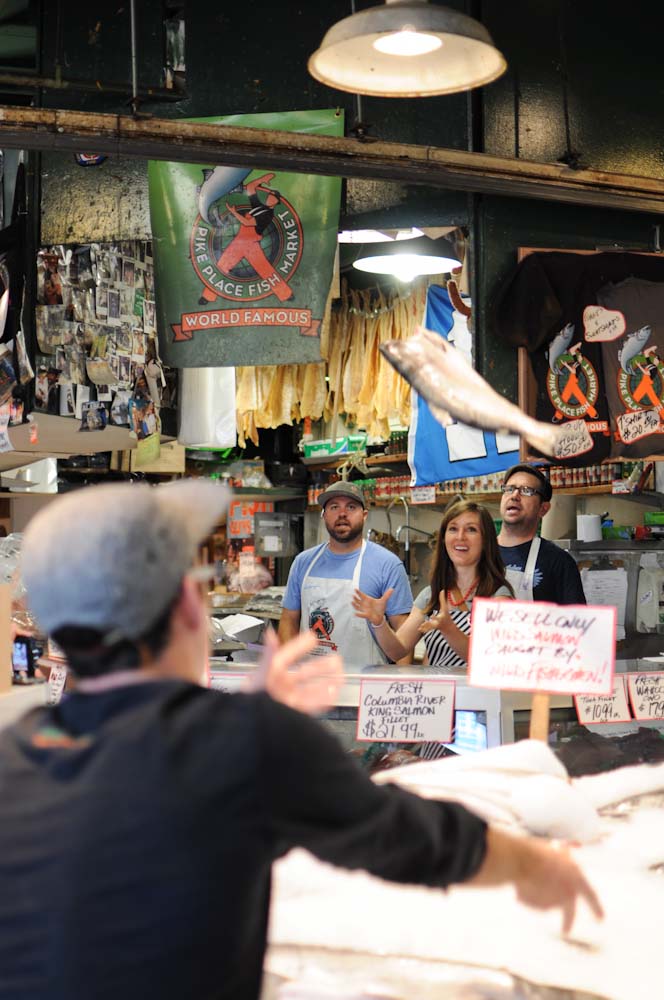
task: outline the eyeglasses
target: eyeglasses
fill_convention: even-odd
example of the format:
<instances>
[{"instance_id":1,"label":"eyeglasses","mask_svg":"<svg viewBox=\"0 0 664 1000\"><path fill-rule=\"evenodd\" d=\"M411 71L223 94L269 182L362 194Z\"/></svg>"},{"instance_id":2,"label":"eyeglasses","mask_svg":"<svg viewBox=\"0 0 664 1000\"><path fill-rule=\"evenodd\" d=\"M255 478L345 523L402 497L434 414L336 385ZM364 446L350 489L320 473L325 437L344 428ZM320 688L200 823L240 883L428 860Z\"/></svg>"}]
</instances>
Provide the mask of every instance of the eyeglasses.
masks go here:
<instances>
[{"instance_id":1,"label":"eyeglasses","mask_svg":"<svg viewBox=\"0 0 664 1000\"><path fill-rule=\"evenodd\" d=\"M510 485L502 485L501 488L502 493L508 495L512 495L518 492L525 497L531 497L535 495L543 496L543 492L536 488L528 486Z\"/></svg>"}]
</instances>

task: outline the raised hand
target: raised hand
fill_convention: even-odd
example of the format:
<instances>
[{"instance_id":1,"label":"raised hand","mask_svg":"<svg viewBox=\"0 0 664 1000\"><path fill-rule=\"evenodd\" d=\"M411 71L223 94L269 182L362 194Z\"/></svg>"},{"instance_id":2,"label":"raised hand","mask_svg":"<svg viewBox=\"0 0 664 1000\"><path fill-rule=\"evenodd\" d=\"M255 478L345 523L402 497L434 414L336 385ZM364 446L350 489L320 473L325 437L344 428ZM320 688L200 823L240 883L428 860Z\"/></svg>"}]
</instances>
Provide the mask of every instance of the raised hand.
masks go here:
<instances>
[{"instance_id":1,"label":"raised hand","mask_svg":"<svg viewBox=\"0 0 664 1000\"><path fill-rule=\"evenodd\" d=\"M334 705L344 678L343 658L336 654L303 658L317 646L316 638L312 632L303 632L281 646L274 629L268 628L264 634L264 652L257 668L248 678L245 690L250 691L265 690L276 700L307 714L319 714Z\"/></svg>"},{"instance_id":2,"label":"raised hand","mask_svg":"<svg viewBox=\"0 0 664 1000\"><path fill-rule=\"evenodd\" d=\"M432 615L419 626L419 632L424 633L435 630L445 633L452 622L449 612L445 591L441 590L439 594L439 607L437 612Z\"/></svg>"},{"instance_id":3,"label":"raised hand","mask_svg":"<svg viewBox=\"0 0 664 1000\"><path fill-rule=\"evenodd\" d=\"M354 595L351 602L356 616L366 620L375 627L381 626L386 616L386 607L390 597L395 589L390 588L379 598L373 598L358 589L355 590Z\"/></svg>"}]
</instances>

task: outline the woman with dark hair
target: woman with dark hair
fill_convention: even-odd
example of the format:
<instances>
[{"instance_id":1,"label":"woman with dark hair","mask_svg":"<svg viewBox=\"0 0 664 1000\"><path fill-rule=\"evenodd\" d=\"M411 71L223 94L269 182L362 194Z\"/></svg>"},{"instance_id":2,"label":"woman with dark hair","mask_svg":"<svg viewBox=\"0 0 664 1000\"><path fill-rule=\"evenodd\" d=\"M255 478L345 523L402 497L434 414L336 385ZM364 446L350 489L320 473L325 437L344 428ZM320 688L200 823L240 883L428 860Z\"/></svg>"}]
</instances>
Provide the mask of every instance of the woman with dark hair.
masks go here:
<instances>
[{"instance_id":1,"label":"woman with dark hair","mask_svg":"<svg viewBox=\"0 0 664 1000\"><path fill-rule=\"evenodd\" d=\"M499 552L493 521L487 509L472 500L459 500L450 505L444 513L438 534L430 583L417 597L409 616L396 632L392 630L385 616L385 607L391 591L376 600L356 589L353 601L354 613L369 622L376 640L388 657L396 661L411 656L423 632L426 649L425 664L438 667L465 668L468 653L470 626L470 608L474 597L512 598L514 594L506 579L504 566Z\"/></svg>"}]
</instances>

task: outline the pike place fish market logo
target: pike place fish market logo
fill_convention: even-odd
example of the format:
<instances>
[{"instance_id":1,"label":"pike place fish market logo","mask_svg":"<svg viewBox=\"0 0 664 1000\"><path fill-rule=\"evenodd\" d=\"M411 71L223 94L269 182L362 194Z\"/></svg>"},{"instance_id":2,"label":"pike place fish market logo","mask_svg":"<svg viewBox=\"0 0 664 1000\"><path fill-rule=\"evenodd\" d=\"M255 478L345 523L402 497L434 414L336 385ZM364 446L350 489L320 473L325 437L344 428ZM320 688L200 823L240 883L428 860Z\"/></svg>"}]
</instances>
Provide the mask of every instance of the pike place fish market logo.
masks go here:
<instances>
[{"instance_id":1,"label":"pike place fish market logo","mask_svg":"<svg viewBox=\"0 0 664 1000\"><path fill-rule=\"evenodd\" d=\"M310 612L309 619L309 629L313 631L319 641L329 642L334 628L334 621L327 608L316 607Z\"/></svg>"},{"instance_id":2,"label":"pike place fish market logo","mask_svg":"<svg viewBox=\"0 0 664 1000\"><path fill-rule=\"evenodd\" d=\"M595 406L599 391L599 381L595 370L589 360L577 350L563 353L556 360L556 364L547 371L547 389L551 402L555 408L554 421L559 421L565 418L572 419L588 417L592 419L598 418Z\"/></svg>"},{"instance_id":3,"label":"pike place fish market logo","mask_svg":"<svg viewBox=\"0 0 664 1000\"><path fill-rule=\"evenodd\" d=\"M243 179L228 191L226 174L220 172L230 168L218 168L214 171L204 171L204 181L199 193L199 212L191 234L190 249L192 265L203 286L200 304L214 303L218 299L239 303L248 303L274 296L284 303L292 301L294 294L290 284L301 262L303 247L303 228L299 217L293 207L278 189L271 184L275 174L265 174L249 182Z\"/></svg>"},{"instance_id":4,"label":"pike place fish market logo","mask_svg":"<svg viewBox=\"0 0 664 1000\"><path fill-rule=\"evenodd\" d=\"M627 410L640 410L651 407L661 410L664 408L664 364L656 355L639 355L631 359L630 372L620 368L618 373L617 382L618 389L622 402Z\"/></svg>"}]
</instances>

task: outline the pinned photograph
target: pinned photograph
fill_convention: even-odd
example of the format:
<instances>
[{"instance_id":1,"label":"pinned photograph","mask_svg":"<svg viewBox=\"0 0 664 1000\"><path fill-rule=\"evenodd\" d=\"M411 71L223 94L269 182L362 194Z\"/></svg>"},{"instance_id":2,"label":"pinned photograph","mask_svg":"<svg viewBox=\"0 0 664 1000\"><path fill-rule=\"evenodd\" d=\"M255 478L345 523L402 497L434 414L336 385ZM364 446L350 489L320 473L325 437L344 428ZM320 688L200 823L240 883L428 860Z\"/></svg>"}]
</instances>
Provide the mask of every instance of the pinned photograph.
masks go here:
<instances>
[{"instance_id":1,"label":"pinned photograph","mask_svg":"<svg viewBox=\"0 0 664 1000\"><path fill-rule=\"evenodd\" d=\"M156 332L155 311L155 301L146 298L143 302L143 309L144 331L148 334Z\"/></svg>"},{"instance_id":2,"label":"pinned photograph","mask_svg":"<svg viewBox=\"0 0 664 1000\"><path fill-rule=\"evenodd\" d=\"M102 401L95 400L82 403L81 431L96 431L103 430L106 426L108 422L108 413Z\"/></svg>"},{"instance_id":3,"label":"pinned photograph","mask_svg":"<svg viewBox=\"0 0 664 1000\"><path fill-rule=\"evenodd\" d=\"M108 324L111 325L119 326L121 321L120 316L120 294L119 290L113 288L109 288L108 291L107 312Z\"/></svg>"},{"instance_id":4,"label":"pinned photograph","mask_svg":"<svg viewBox=\"0 0 664 1000\"><path fill-rule=\"evenodd\" d=\"M19 425L23 422L24 410L24 401L13 398L10 401L10 407L9 424L14 426Z\"/></svg>"},{"instance_id":5,"label":"pinned photograph","mask_svg":"<svg viewBox=\"0 0 664 1000\"><path fill-rule=\"evenodd\" d=\"M134 303L134 299L135 295L133 286L131 287L124 287L120 289L120 309L121 319L124 321L130 321L133 315Z\"/></svg>"},{"instance_id":6,"label":"pinned photograph","mask_svg":"<svg viewBox=\"0 0 664 1000\"><path fill-rule=\"evenodd\" d=\"M57 254L44 253L40 255L42 266L38 271L37 298L39 303L50 306L59 305L63 303L61 278L58 271L59 259Z\"/></svg>"},{"instance_id":7,"label":"pinned photograph","mask_svg":"<svg viewBox=\"0 0 664 1000\"><path fill-rule=\"evenodd\" d=\"M39 409L46 409L48 400L48 391L49 387L48 372L47 368L38 368L35 381L35 407Z\"/></svg>"},{"instance_id":8,"label":"pinned photograph","mask_svg":"<svg viewBox=\"0 0 664 1000\"><path fill-rule=\"evenodd\" d=\"M130 390L119 390L115 395L111 407L111 421L114 425L125 426L129 424L129 414L128 405L130 397Z\"/></svg>"},{"instance_id":9,"label":"pinned photograph","mask_svg":"<svg viewBox=\"0 0 664 1000\"><path fill-rule=\"evenodd\" d=\"M79 385L81 384L75 386L75 414L76 418L82 420L83 412L83 404L89 402L90 392L90 387L86 385Z\"/></svg>"},{"instance_id":10,"label":"pinned photograph","mask_svg":"<svg viewBox=\"0 0 664 1000\"><path fill-rule=\"evenodd\" d=\"M97 397L98 401L109 402L112 400L113 394L112 387L109 385L102 385L98 384L96 387Z\"/></svg>"},{"instance_id":11,"label":"pinned photograph","mask_svg":"<svg viewBox=\"0 0 664 1000\"><path fill-rule=\"evenodd\" d=\"M60 416L71 417L75 416L75 409L74 388L71 382L60 382L60 387L59 410Z\"/></svg>"},{"instance_id":12,"label":"pinned photograph","mask_svg":"<svg viewBox=\"0 0 664 1000\"><path fill-rule=\"evenodd\" d=\"M137 438L140 441L156 433L159 429L159 417L154 404L151 399L140 396L132 396L129 401L129 414L131 431Z\"/></svg>"},{"instance_id":13,"label":"pinned photograph","mask_svg":"<svg viewBox=\"0 0 664 1000\"><path fill-rule=\"evenodd\" d=\"M139 363L143 363L145 361L146 341L145 333L134 331L133 334L132 353L131 351L132 360Z\"/></svg>"},{"instance_id":14,"label":"pinned photograph","mask_svg":"<svg viewBox=\"0 0 664 1000\"><path fill-rule=\"evenodd\" d=\"M122 264L122 282L127 286L133 287L135 283L135 261L132 259L124 257Z\"/></svg>"},{"instance_id":15,"label":"pinned photograph","mask_svg":"<svg viewBox=\"0 0 664 1000\"><path fill-rule=\"evenodd\" d=\"M95 293L95 309L97 317L101 319L106 318L108 314L108 293L109 289L107 284L101 284L97 286Z\"/></svg>"},{"instance_id":16,"label":"pinned photograph","mask_svg":"<svg viewBox=\"0 0 664 1000\"><path fill-rule=\"evenodd\" d=\"M154 271L151 266L146 268L145 275L145 294L146 298L153 299L154 297Z\"/></svg>"},{"instance_id":17,"label":"pinned photograph","mask_svg":"<svg viewBox=\"0 0 664 1000\"><path fill-rule=\"evenodd\" d=\"M129 385L131 380L131 359L129 355L120 354L117 355L118 363L118 373L119 381L124 384Z\"/></svg>"},{"instance_id":18,"label":"pinned photograph","mask_svg":"<svg viewBox=\"0 0 664 1000\"><path fill-rule=\"evenodd\" d=\"M133 332L129 323L122 322L118 330L114 331L115 346L118 353L131 354L133 347Z\"/></svg>"}]
</instances>

